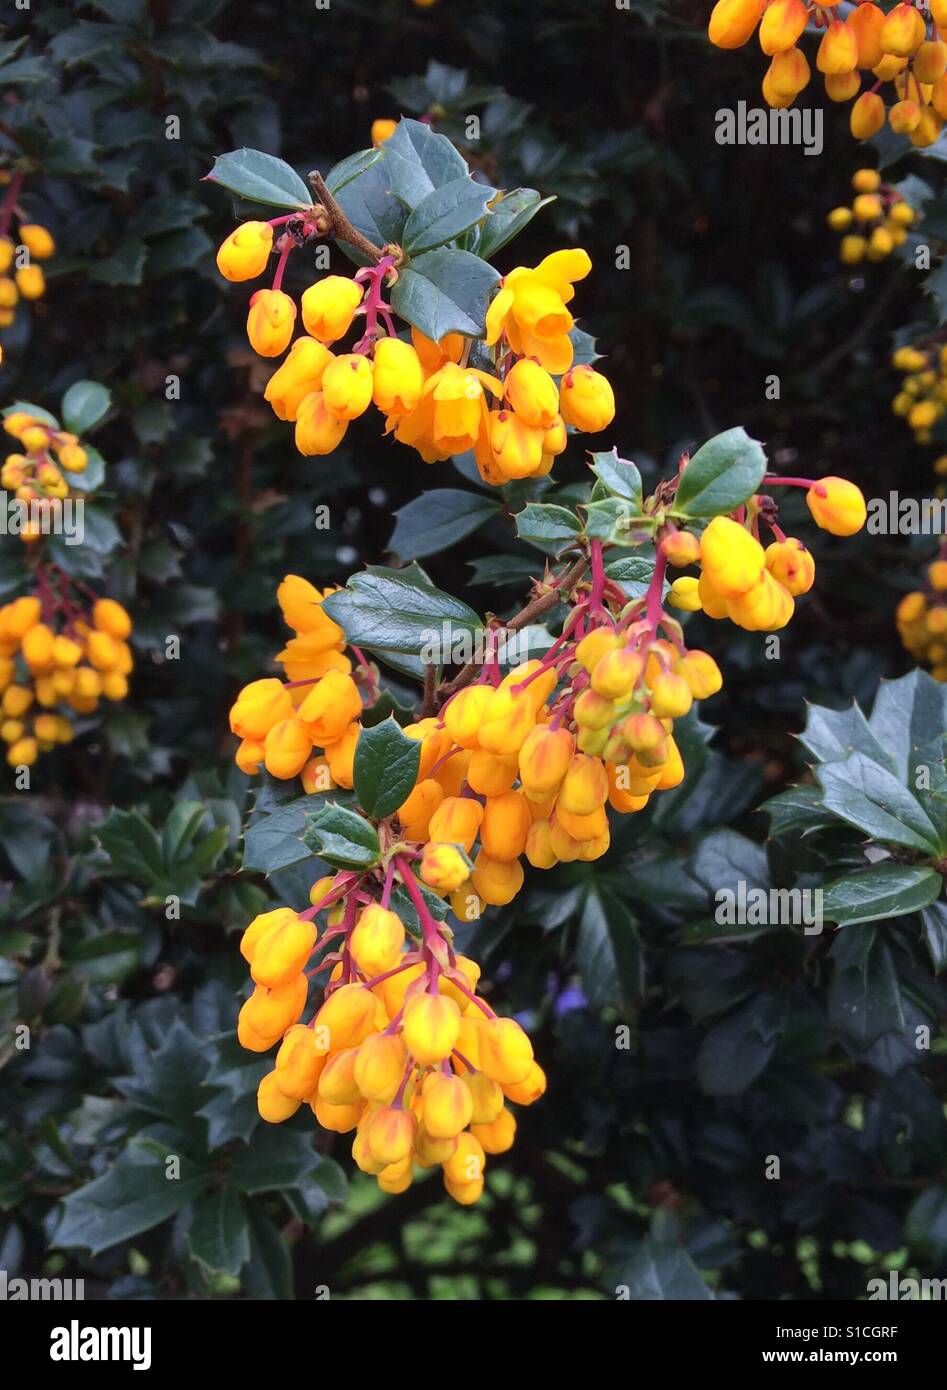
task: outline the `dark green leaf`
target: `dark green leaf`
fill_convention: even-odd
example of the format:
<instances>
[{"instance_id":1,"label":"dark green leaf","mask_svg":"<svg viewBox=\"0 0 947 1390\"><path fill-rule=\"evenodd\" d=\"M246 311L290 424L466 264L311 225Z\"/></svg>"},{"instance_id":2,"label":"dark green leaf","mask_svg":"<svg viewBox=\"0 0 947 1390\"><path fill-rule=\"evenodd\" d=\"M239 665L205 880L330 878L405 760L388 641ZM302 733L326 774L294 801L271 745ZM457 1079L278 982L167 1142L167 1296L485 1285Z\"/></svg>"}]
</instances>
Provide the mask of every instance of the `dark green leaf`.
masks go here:
<instances>
[{"instance_id":1,"label":"dark green leaf","mask_svg":"<svg viewBox=\"0 0 947 1390\"><path fill-rule=\"evenodd\" d=\"M488 496L451 488L441 488L421 494L396 512L396 526L389 542L389 549L402 559L418 559L440 552L476 530L488 520L502 511L501 504Z\"/></svg>"},{"instance_id":2,"label":"dark green leaf","mask_svg":"<svg viewBox=\"0 0 947 1390\"><path fill-rule=\"evenodd\" d=\"M402 237L402 245L409 255L414 257L453 241L479 222L487 215L487 205L495 195L496 190L475 182L466 174L435 189L416 205L407 220Z\"/></svg>"},{"instance_id":3,"label":"dark green leaf","mask_svg":"<svg viewBox=\"0 0 947 1390\"><path fill-rule=\"evenodd\" d=\"M414 787L420 762L421 744L403 733L392 716L371 728L363 729L357 742L354 761L354 787L361 806L370 817L380 820L393 813L404 801Z\"/></svg>"},{"instance_id":4,"label":"dark green leaf","mask_svg":"<svg viewBox=\"0 0 947 1390\"><path fill-rule=\"evenodd\" d=\"M329 802L308 818L305 841L325 862L341 868L367 869L377 863L380 857L380 847L376 830L364 817L333 802Z\"/></svg>"},{"instance_id":5,"label":"dark green leaf","mask_svg":"<svg viewBox=\"0 0 947 1390\"><path fill-rule=\"evenodd\" d=\"M105 386L93 381L78 381L66 391L61 404L61 411L64 428L73 433L82 436L99 422L107 412L111 403L111 394Z\"/></svg>"},{"instance_id":6,"label":"dark green leaf","mask_svg":"<svg viewBox=\"0 0 947 1390\"><path fill-rule=\"evenodd\" d=\"M187 1242L191 1255L208 1273L236 1275L250 1257L250 1241L246 1208L238 1193L232 1187L222 1187L197 1200L187 1235Z\"/></svg>"},{"instance_id":7,"label":"dark green leaf","mask_svg":"<svg viewBox=\"0 0 947 1390\"><path fill-rule=\"evenodd\" d=\"M304 209L312 206L312 198L306 185L290 166L280 159L260 151L245 147L217 157L207 179L217 183L248 201L270 206L291 209Z\"/></svg>"},{"instance_id":8,"label":"dark green leaf","mask_svg":"<svg viewBox=\"0 0 947 1390\"><path fill-rule=\"evenodd\" d=\"M744 503L759 489L766 471L766 459L761 445L749 437L743 427L736 427L715 436L699 448L689 461L682 475L673 505L674 510L685 516L699 518L728 513Z\"/></svg>"},{"instance_id":9,"label":"dark green leaf","mask_svg":"<svg viewBox=\"0 0 947 1390\"><path fill-rule=\"evenodd\" d=\"M391 306L404 319L436 342L453 331L471 337L481 336L485 329L485 318L491 290L499 278L498 272L489 264L467 251L440 247L417 257L401 272L391 292Z\"/></svg>"},{"instance_id":10,"label":"dark green leaf","mask_svg":"<svg viewBox=\"0 0 947 1390\"><path fill-rule=\"evenodd\" d=\"M886 862L880 863L826 885L823 896L823 910L826 918L841 925L869 922L921 910L937 899L943 887L943 879L934 869L923 865L904 865Z\"/></svg>"}]
</instances>

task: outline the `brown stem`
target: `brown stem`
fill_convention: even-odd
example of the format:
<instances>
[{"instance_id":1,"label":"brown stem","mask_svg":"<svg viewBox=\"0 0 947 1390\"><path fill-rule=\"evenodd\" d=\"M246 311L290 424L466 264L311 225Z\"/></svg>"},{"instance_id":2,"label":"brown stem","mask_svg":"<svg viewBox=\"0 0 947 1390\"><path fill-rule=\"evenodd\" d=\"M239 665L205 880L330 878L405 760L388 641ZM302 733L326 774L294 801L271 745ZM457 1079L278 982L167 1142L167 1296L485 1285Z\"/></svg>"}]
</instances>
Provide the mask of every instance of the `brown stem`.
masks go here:
<instances>
[{"instance_id":1,"label":"brown stem","mask_svg":"<svg viewBox=\"0 0 947 1390\"><path fill-rule=\"evenodd\" d=\"M588 568L588 558L583 554L562 577L556 586L538 595L528 603L511 619L499 625L502 630L512 632L518 631L528 626L556 606L565 595L569 594ZM472 661L467 663L453 680L440 686L436 693L438 706L468 684L480 670L480 662Z\"/></svg>"},{"instance_id":2,"label":"brown stem","mask_svg":"<svg viewBox=\"0 0 947 1390\"><path fill-rule=\"evenodd\" d=\"M376 245L355 228L346 216L328 188L319 171L311 171L308 177L311 188L327 218L333 238L343 241L354 247L377 264L386 253L385 248Z\"/></svg>"},{"instance_id":3,"label":"brown stem","mask_svg":"<svg viewBox=\"0 0 947 1390\"><path fill-rule=\"evenodd\" d=\"M424 667L424 689L422 705L422 717L429 717L437 712L437 688L436 665L430 664Z\"/></svg>"}]
</instances>

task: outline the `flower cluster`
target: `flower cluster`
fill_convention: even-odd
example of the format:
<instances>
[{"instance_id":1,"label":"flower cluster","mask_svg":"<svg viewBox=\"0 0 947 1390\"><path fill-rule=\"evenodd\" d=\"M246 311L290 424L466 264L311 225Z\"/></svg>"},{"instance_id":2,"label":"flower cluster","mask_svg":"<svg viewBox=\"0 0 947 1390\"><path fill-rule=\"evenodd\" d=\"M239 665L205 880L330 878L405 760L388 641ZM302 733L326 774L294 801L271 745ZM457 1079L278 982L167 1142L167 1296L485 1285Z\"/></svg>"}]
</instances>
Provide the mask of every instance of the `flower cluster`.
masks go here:
<instances>
[{"instance_id":1,"label":"flower cluster","mask_svg":"<svg viewBox=\"0 0 947 1390\"><path fill-rule=\"evenodd\" d=\"M700 567L700 577L682 576L671 585L668 602L683 611L702 611L714 620L728 618L738 626L751 631L773 631L783 628L793 616L796 596L807 593L814 583L815 567L813 557L800 539L786 536L775 522L772 499L763 496L752 498L742 518L715 516L703 531L697 548L688 544L678 559L674 554L681 542L673 536L662 542L672 564L696 562ZM851 536L861 529L868 515L862 491L845 479L830 476L819 480L767 477L768 484L805 487L808 508L818 527L838 536ZM759 538L761 527L768 529L775 539L764 548Z\"/></svg>"},{"instance_id":2,"label":"flower cluster","mask_svg":"<svg viewBox=\"0 0 947 1390\"><path fill-rule=\"evenodd\" d=\"M271 775L287 781L301 774L308 791L352 786L352 767L362 705L359 685L351 675L352 663L344 653L344 634L322 609L322 601L331 590L320 591L300 577L290 575L279 585L278 598L285 621L296 634L276 658L283 666L288 681L265 677L242 688L230 713L230 728L241 740L235 759L241 770L252 775L264 766ZM359 679L372 678L364 664L359 672Z\"/></svg>"},{"instance_id":3,"label":"flower cluster","mask_svg":"<svg viewBox=\"0 0 947 1390\"><path fill-rule=\"evenodd\" d=\"M240 946L255 986L241 1010L237 1034L243 1046L258 1053L279 1045L274 1067L260 1082L257 1105L264 1120L279 1124L307 1102L321 1127L340 1134L353 1133L352 1155L360 1170L375 1176L382 1191L400 1194L412 1183L414 1168L441 1167L446 1191L461 1205L476 1202L483 1190L486 1155L503 1153L513 1144L516 1121L506 1102L527 1105L543 1094L547 1081L526 1034L514 1020L499 1017L476 992L480 971L475 962L454 951L451 930L433 918L420 885L404 855L393 853L386 868L365 876L344 872L317 881L311 890L312 906L301 913L282 907L256 917L244 933ZM308 997L307 965L318 944L321 961L309 974L330 971L323 1001L307 1025L300 1022ZM403 918L389 907L392 889L399 880L412 905L417 934L408 936ZM324 912L328 922L320 941L315 919Z\"/></svg>"},{"instance_id":4,"label":"flower cluster","mask_svg":"<svg viewBox=\"0 0 947 1390\"><path fill-rule=\"evenodd\" d=\"M899 389L891 403L894 414L903 418L913 432L916 444L931 443L934 426L943 418L947 404L947 345L928 344L898 347L891 356L892 366L903 375Z\"/></svg>"},{"instance_id":5,"label":"flower cluster","mask_svg":"<svg viewBox=\"0 0 947 1390\"><path fill-rule=\"evenodd\" d=\"M606 378L587 364L574 365L572 302L575 282L588 275L592 262L581 248L553 253L535 267L517 267L504 278L489 308L480 356L492 370L468 365L474 339L451 333L435 343L413 326L400 337L384 291L397 280L401 252L388 247L377 263L351 276L326 275L303 291L299 305L281 288L288 258L294 248L326 232L316 208L309 213L240 225L219 248L217 266L228 281L246 281L262 275L274 250L279 258L271 289L260 289L251 297L247 330L252 348L263 357L286 356L263 392L278 418L294 423L296 448L305 456L327 456L341 444L350 423L374 405L384 417L384 432L415 449L426 462L442 461L472 450L482 477L491 484L549 473L554 457L566 447L569 426L588 433L606 428L615 415L614 395ZM359 318L359 337L346 352L337 349ZM298 315L305 333L293 341Z\"/></svg>"},{"instance_id":6,"label":"flower cluster","mask_svg":"<svg viewBox=\"0 0 947 1390\"><path fill-rule=\"evenodd\" d=\"M133 662L128 640L132 627L128 612L115 600L88 594L92 605L87 610L65 573L52 566L35 571L39 592L16 599L0 607L0 736L7 745L6 761L13 767L33 765L40 753L72 740L75 731L71 714L88 715L95 711L102 697L114 702L125 698Z\"/></svg>"},{"instance_id":7,"label":"flower cluster","mask_svg":"<svg viewBox=\"0 0 947 1390\"><path fill-rule=\"evenodd\" d=\"M884 259L907 239L908 230L916 220L917 212L893 186L883 183L878 172L869 168L861 168L853 174L852 185L855 194L851 207L839 206L829 213L827 220L830 229L842 234L839 250L842 263L855 266L864 260L876 262Z\"/></svg>"},{"instance_id":8,"label":"flower cluster","mask_svg":"<svg viewBox=\"0 0 947 1390\"><path fill-rule=\"evenodd\" d=\"M43 533L42 512L54 501L60 501L70 495L70 485L62 470L79 475L87 469L88 455L75 434L47 425L43 420L24 411L12 411L4 417L3 428L21 444L21 451L8 454L0 468L0 488L13 494L16 499L30 507L29 518L19 532L25 542L37 541Z\"/></svg>"},{"instance_id":9,"label":"flower cluster","mask_svg":"<svg viewBox=\"0 0 947 1390\"><path fill-rule=\"evenodd\" d=\"M5 171L0 174L0 184L6 184L6 193L0 203L0 330L13 324L19 300L34 301L43 297L46 287L43 269L36 262L48 260L55 254L55 241L47 228L37 223L26 221L18 202L24 175Z\"/></svg>"},{"instance_id":10,"label":"flower cluster","mask_svg":"<svg viewBox=\"0 0 947 1390\"><path fill-rule=\"evenodd\" d=\"M732 49L744 46L758 29L760 47L770 61L761 87L764 98L772 108L789 107L810 82L811 68L799 44L810 22L822 35L814 58L830 100L844 102L855 98L850 115L851 132L857 140L868 140L888 122L893 132L907 135L914 146L922 149L935 143L947 113L947 0L930 0L929 8L902 1L887 12L869 0L854 6L843 20L835 16L835 5L792 0L716 0L709 23L709 38L719 48ZM870 72L875 80L870 90L862 92L862 72ZM876 88L891 83L889 105Z\"/></svg>"},{"instance_id":11,"label":"flower cluster","mask_svg":"<svg viewBox=\"0 0 947 1390\"><path fill-rule=\"evenodd\" d=\"M947 543L942 543L938 558L928 564L924 588L906 594L899 603L896 614L896 623L903 646L916 661L928 663L931 667L931 675L940 682L947 682Z\"/></svg>"}]
</instances>

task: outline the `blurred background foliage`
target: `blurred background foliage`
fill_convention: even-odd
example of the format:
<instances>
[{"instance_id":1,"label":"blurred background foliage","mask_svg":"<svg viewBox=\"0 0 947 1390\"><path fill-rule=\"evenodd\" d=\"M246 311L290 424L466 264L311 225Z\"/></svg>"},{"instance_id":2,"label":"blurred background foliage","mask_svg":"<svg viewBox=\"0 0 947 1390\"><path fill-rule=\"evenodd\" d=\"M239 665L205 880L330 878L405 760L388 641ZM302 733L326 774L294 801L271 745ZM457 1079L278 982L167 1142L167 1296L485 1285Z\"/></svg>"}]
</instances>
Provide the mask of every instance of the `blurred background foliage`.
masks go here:
<instances>
[{"instance_id":1,"label":"blurred background foliage","mask_svg":"<svg viewBox=\"0 0 947 1390\"><path fill-rule=\"evenodd\" d=\"M302 901L298 871L242 872L242 828L254 794L232 764L226 712L238 686L261 673L283 639L273 592L287 571L327 584L389 557L394 513L430 486L470 486L450 465L427 465L356 424L329 460L302 460L260 397L266 376L242 336L246 292L216 275L212 250L233 225L227 197L201 180L217 153L245 144L279 153L305 174L366 145L374 117L428 114L499 187L527 184L556 199L501 258L501 271L570 243L587 246L595 267L579 294L583 326L596 334L620 407L611 439L653 481L686 447L738 422L763 441L782 472L850 475L870 494L931 492L930 463L889 413L891 335L924 316L919 276L900 265L843 271L825 219L861 162L841 109L825 110L825 152L716 145L715 111L757 97L759 54L714 52L704 39L707 5L513 0L416 7L408 1L92 0L11 14L0 43L0 153L31 162L23 204L57 236L49 293L4 336L3 397L52 404L78 378L108 382L115 406L95 440L111 463L103 491L127 544L103 564L100 584L132 609L138 665L130 697L89 737L40 761L31 792L0 795L0 1265L9 1272L82 1275L91 1296L132 1297L469 1298L659 1297L863 1297L868 1277L891 1268L947 1275L943 1014L941 927L909 915L843 929L881 944L840 961L830 939L769 932L720 937L708 896L730 873L756 882L831 881L861 860L860 836L824 832L804 844L792 819L770 843L761 803L805 774L805 703L870 706L881 677L908 669L892 626L896 598L914 583L924 546L891 538L819 539L817 585L770 661L757 635L692 626L723 666L726 685L690 729L687 783L653 814L629 818L605 862L538 876L517 906L472 933L494 997L528 1024L551 1083L474 1210L455 1210L434 1180L389 1200L352 1168L346 1146L297 1119L263 1133L252 1100L262 1066L231 1038L242 978L234 934L267 902ZM424 562L435 583L482 611L509 612L541 560L503 518ZM182 1154L183 1173L160 1199L142 1192L135 1166L167 1151ZM0 551L4 597L23 581L13 538ZM930 1053L896 1045L919 1018L936 1027ZM559 485L584 478L577 446L556 466ZM782 1180L765 1179L770 1154L781 1157ZM181 659L166 658L167 636L180 636Z\"/></svg>"}]
</instances>

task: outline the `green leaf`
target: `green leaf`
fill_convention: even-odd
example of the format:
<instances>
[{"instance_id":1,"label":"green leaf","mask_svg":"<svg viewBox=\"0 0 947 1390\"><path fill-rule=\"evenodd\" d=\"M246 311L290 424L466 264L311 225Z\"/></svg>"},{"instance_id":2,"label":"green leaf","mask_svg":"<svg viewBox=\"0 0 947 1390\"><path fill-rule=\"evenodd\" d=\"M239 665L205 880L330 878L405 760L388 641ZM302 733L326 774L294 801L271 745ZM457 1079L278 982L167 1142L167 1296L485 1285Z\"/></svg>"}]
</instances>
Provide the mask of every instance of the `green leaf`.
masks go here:
<instances>
[{"instance_id":1,"label":"green leaf","mask_svg":"<svg viewBox=\"0 0 947 1390\"><path fill-rule=\"evenodd\" d=\"M166 1146L149 1139L136 1138L131 1141L104 1174L67 1196L63 1203L63 1217L56 1229L53 1243L58 1247L86 1247L94 1255L156 1226L199 1197L211 1185L213 1174L200 1169L183 1155L172 1155ZM177 1158L179 1177L173 1178L167 1174L176 1170L166 1161L171 1157Z\"/></svg>"},{"instance_id":2,"label":"green leaf","mask_svg":"<svg viewBox=\"0 0 947 1390\"><path fill-rule=\"evenodd\" d=\"M892 772L897 770L896 761L882 746L859 707L854 704L845 710L835 710L817 706L809 706L806 728L798 737L804 748L820 762L834 762L842 760L854 751L860 751Z\"/></svg>"},{"instance_id":3,"label":"green leaf","mask_svg":"<svg viewBox=\"0 0 947 1390\"><path fill-rule=\"evenodd\" d=\"M277 1225L255 1204L249 1204L251 1256L244 1275L244 1282L247 1294L253 1299L288 1301L293 1298L292 1262L288 1245Z\"/></svg>"},{"instance_id":4,"label":"green leaf","mask_svg":"<svg viewBox=\"0 0 947 1390\"><path fill-rule=\"evenodd\" d=\"M642 998L644 988L644 959L635 919L620 892L620 885L612 887L606 883L593 883L587 891L580 920L576 958L583 989L592 1008L611 1007L627 1011Z\"/></svg>"},{"instance_id":5,"label":"green leaf","mask_svg":"<svg viewBox=\"0 0 947 1390\"><path fill-rule=\"evenodd\" d=\"M165 863L160 839L157 833L139 812L112 809L106 820L96 831L98 839L110 857L113 867L118 874L128 877L134 882L161 882L165 875Z\"/></svg>"},{"instance_id":6,"label":"green leaf","mask_svg":"<svg viewBox=\"0 0 947 1390\"><path fill-rule=\"evenodd\" d=\"M555 200L555 195L544 197L534 188L517 188L506 193L496 200L491 210L492 214L482 229L477 251L485 259L489 260L524 229L540 209Z\"/></svg>"},{"instance_id":7,"label":"green leaf","mask_svg":"<svg viewBox=\"0 0 947 1390\"><path fill-rule=\"evenodd\" d=\"M66 391L61 404L61 409L64 428L77 435L82 436L99 422L109 410L111 402L111 394L106 387L95 381L82 380L76 383Z\"/></svg>"},{"instance_id":8,"label":"green leaf","mask_svg":"<svg viewBox=\"0 0 947 1390\"><path fill-rule=\"evenodd\" d=\"M653 524L646 520L635 503L620 497L608 497L582 505L585 517L584 532L588 538L624 546L634 545L637 537L643 540L652 538L654 529Z\"/></svg>"},{"instance_id":9,"label":"green leaf","mask_svg":"<svg viewBox=\"0 0 947 1390\"><path fill-rule=\"evenodd\" d=\"M774 837L793 833L806 835L831 823L832 817L822 806L820 790L815 787L804 785L792 788L767 800L762 809L770 816L771 832Z\"/></svg>"},{"instance_id":10,"label":"green leaf","mask_svg":"<svg viewBox=\"0 0 947 1390\"><path fill-rule=\"evenodd\" d=\"M335 867L361 869L371 868L379 861L381 852L378 837L374 827L362 815L329 801L308 818L304 841L324 860Z\"/></svg>"},{"instance_id":11,"label":"green leaf","mask_svg":"<svg viewBox=\"0 0 947 1390\"><path fill-rule=\"evenodd\" d=\"M934 1185L921 1192L912 1204L905 1219L905 1237L914 1249L941 1263L947 1253L947 1186Z\"/></svg>"},{"instance_id":12,"label":"green leaf","mask_svg":"<svg viewBox=\"0 0 947 1390\"><path fill-rule=\"evenodd\" d=\"M517 537L545 549L560 549L576 540L581 530L579 519L573 512L560 505L529 502L515 517Z\"/></svg>"},{"instance_id":13,"label":"green leaf","mask_svg":"<svg viewBox=\"0 0 947 1390\"><path fill-rule=\"evenodd\" d=\"M403 733L392 716L386 720L361 732L356 745L354 761L354 788L360 803L367 815L380 820L393 813L404 801L414 787L420 762L421 744Z\"/></svg>"},{"instance_id":14,"label":"green leaf","mask_svg":"<svg viewBox=\"0 0 947 1390\"><path fill-rule=\"evenodd\" d=\"M487 216L487 206L496 193L495 189L475 182L466 174L433 190L413 209L406 222L402 236L403 249L413 257L432 250L456 239Z\"/></svg>"},{"instance_id":15,"label":"green leaf","mask_svg":"<svg viewBox=\"0 0 947 1390\"><path fill-rule=\"evenodd\" d=\"M917 767L924 763L924 756L934 741L943 735L947 725L947 689L924 671L916 669L896 681L881 681L869 721L871 732L893 762L892 769L906 785L916 785L915 774Z\"/></svg>"},{"instance_id":16,"label":"green leaf","mask_svg":"<svg viewBox=\"0 0 947 1390\"><path fill-rule=\"evenodd\" d=\"M392 193L410 209L415 209L432 191L469 174L466 162L448 138L432 131L429 125L410 119L402 119L391 137L383 143L384 166Z\"/></svg>"},{"instance_id":17,"label":"green leaf","mask_svg":"<svg viewBox=\"0 0 947 1390\"><path fill-rule=\"evenodd\" d=\"M314 1149L311 1134L273 1126L265 1126L256 1132L249 1144L235 1153L229 1169L229 1179L240 1191L250 1195L276 1191L300 1185L323 1161Z\"/></svg>"},{"instance_id":18,"label":"green leaf","mask_svg":"<svg viewBox=\"0 0 947 1390\"><path fill-rule=\"evenodd\" d=\"M618 1269L614 1279L624 1299L626 1289L628 1301L709 1301L713 1296L687 1252L679 1247L663 1244L651 1239L641 1241Z\"/></svg>"},{"instance_id":19,"label":"green leaf","mask_svg":"<svg viewBox=\"0 0 947 1390\"><path fill-rule=\"evenodd\" d=\"M94 448L83 441L83 447L87 455L87 464L85 469L79 473L65 469L61 470L70 487L74 492L91 493L97 490L101 486L105 479L106 466L101 454Z\"/></svg>"},{"instance_id":20,"label":"green leaf","mask_svg":"<svg viewBox=\"0 0 947 1390\"><path fill-rule=\"evenodd\" d=\"M416 564L398 570L372 565L351 577L345 589L330 595L324 602L324 611L343 628L348 642L373 651L398 669L419 676L424 665L432 660L431 651L450 654L456 645L462 648L476 640L483 627L481 618L467 605L434 587L425 572Z\"/></svg>"},{"instance_id":21,"label":"green leaf","mask_svg":"<svg viewBox=\"0 0 947 1390\"><path fill-rule=\"evenodd\" d=\"M837 966L829 988L828 1017L841 1034L860 1047L870 1047L878 1038L891 1033L904 1033L905 1021L899 982L889 948L877 933L842 931L836 937L831 951Z\"/></svg>"},{"instance_id":22,"label":"green leaf","mask_svg":"<svg viewBox=\"0 0 947 1390\"><path fill-rule=\"evenodd\" d=\"M634 514L641 514L643 502L643 489L641 476L635 464L618 456L617 449L592 454L591 469L614 496L622 498L634 505Z\"/></svg>"},{"instance_id":23,"label":"green leaf","mask_svg":"<svg viewBox=\"0 0 947 1390\"><path fill-rule=\"evenodd\" d=\"M822 764L816 772L823 791L823 805L837 816L878 842L905 846L930 854L938 853L938 837L936 829L918 802L896 777L860 752L853 752L844 761Z\"/></svg>"},{"instance_id":24,"label":"green leaf","mask_svg":"<svg viewBox=\"0 0 947 1390\"><path fill-rule=\"evenodd\" d=\"M898 916L926 908L938 898L943 886L941 875L931 868L923 865L905 865L884 862L826 884L823 894L823 914L828 919L844 926Z\"/></svg>"},{"instance_id":25,"label":"green leaf","mask_svg":"<svg viewBox=\"0 0 947 1390\"><path fill-rule=\"evenodd\" d=\"M340 161L331 169L325 180L326 185L335 197L356 178L377 163L383 158L383 149L379 146L356 152Z\"/></svg>"},{"instance_id":26,"label":"green leaf","mask_svg":"<svg viewBox=\"0 0 947 1390\"><path fill-rule=\"evenodd\" d=\"M246 1209L239 1195L233 1188L225 1186L199 1199L196 1204L192 1220L187 1232L187 1243L191 1255L208 1273L237 1275L250 1256L250 1240Z\"/></svg>"},{"instance_id":27,"label":"green leaf","mask_svg":"<svg viewBox=\"0 0 947 1390\"><path fill-rule=\"evenodd\" d=\"M389 542L389 549L402 559L422 558L442 551L476 530L492 517L502 513L502 505L488 496L451 488L441 488L421 494L396 512L396 526Z\"/></svg>"},{"instance_id":28,"label":"green leaf","mask_svg":"<svg viewBox=\"0 0 947 1390\"><path fill-rule=\"evenodd\" d=\"M481 336L485 330L485 319L490 293L499 278L499 273L485 261L466 251L441 247L417 257L401 272L391 292L391 304L395 312L435 342L453 331L471 337Z\"/></svg>"},{"instance_id":29,"label":"green leaf","mask_svg":"<svg viewBox=\"0 0 947 1390\"><path fill-rule=\"evenodd\" d=\"M935 901L921 911L922 935L936 976L942 973L947 965L947 904Z\"/></svg>"},{"instance_id":30,"label":"green leaf","mask_svg":"<svg viewBox=\"0 0 947 1390\"><path fill-rule=\"evenodd\" d=\"M697 1054L696 1071L701 1089L708 1095L733 1096L742 1094L762 1073L770 1061L785 1027L788 1015L788 998L776 998L773 993L760 992L717 1023L705 1034Z\"/></svg>"},{"instance_id":31,"label":"green leaf","mask_svg":"<svg viewBox=\"0 0 947 1390\"><path fill-rule=\"evenodd\" d=\"M282 160L260 151L245 147L217 157L207 179L217 183L248 201L270 206L291 209L307 209L314 204L307 186L291 167Z\"/></svg>"},{"instance_id":32,"label":"green leaf","mask_svg":"<svg viewBox=\"0 0 947 1390\"><path fill-rule=\"evenodd\" d=\"M761 445L749 437L741 425L716 435L697 450L683 471L673 505L674 511L685 516L697 518L729 513L744 503L759 489L766 471L766 459Z\"/></svg>"},{"instance_id":33,"label":"green leaf","mask_svg":"<svg viewBox=\"0 0 947 1390\"><path fill-rule=\"evenodd\" d=\"M305 795L298 797L270 813L253 820L247 830L245 837L243 866L245 870L256 870L268 874L309 858L310 852L302 841L307 816L318 803L314 797Z\"/></svg>"},{"instance_id":34,"label":"green leaf","mask_svg":"<svg viewBox=\"0 0 947 1390\"><path fill-rule=\"evenodd\" d=\"M622 556L609 561L605 567L605 575L620 586L629 600L641 598L645 595L653 577L655 558L653 550L649 549L648 553Z\"/></svg>"}]
</instances>

